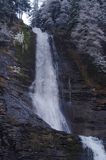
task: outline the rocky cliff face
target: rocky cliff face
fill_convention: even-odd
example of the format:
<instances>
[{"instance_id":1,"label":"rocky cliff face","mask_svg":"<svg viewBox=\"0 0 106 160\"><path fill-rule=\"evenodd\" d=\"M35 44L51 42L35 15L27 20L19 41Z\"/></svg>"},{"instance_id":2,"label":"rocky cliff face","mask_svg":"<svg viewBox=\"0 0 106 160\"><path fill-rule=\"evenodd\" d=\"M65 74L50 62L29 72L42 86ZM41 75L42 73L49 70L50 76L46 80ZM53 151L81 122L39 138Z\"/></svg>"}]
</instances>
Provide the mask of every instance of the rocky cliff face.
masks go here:
<instances>
[{"instance_id":1,"label":"rocky cliff face","mask_svg":"<svg viewBox=\"0 0 106 160\"><path fill-rule=\"evenodd\" d=\"M78 137L73 135L69 135L62 132L58 132L52 129L36 115L33 112L33 108L29 94L29 88L34 78L34 68L35 64L34 60L35 56L35 36L30 28L26 26L21 22L5 30L12 31L8 37L8 42L6 38L1 41L0 50L0 110L0 160L25 160L32 159L39 160L43 159L58 160L81 160L87 158L87 152L82 149L82 146ZM79 70L70 54L65 54L67 46L63 46L63 44L68 44L64 42L57 39L59 38L55 36L56 47L61 58L54 60L58 62L59 68L59 80L61 79L59 84L61 100L61 103L64 113L67 117L67 122L72 126L74 134L97 135L105 135L105 131L102 129L99 133L98 130L101 129L99 125L103 125L102 120L104 112L99 108L95 112L91 110L90 106L94 103L90 98L94 99L92 92L95 92L87 88L84 80L80 74ZM99 115L101 111L100 123L97 125L98 118L92 120L92 122L90 121L94 114L96 117L97 111ZM94 128L97 124L95 131L94 133L92 127ZM81 114L84 112L84 115ZM92 111L92 115L90 115ZM52 47L52 41L51 44Z\"/></svg>"},{"instance_id":2,"label":"rocky cliff face","mask_svg":"<svg viewBox=\"0 0 106 160\"><path fill-rule=\"evenodd\" d=\"M105 50L106 38L105 31L106 21L105 23L106 15L106 9L105 11L106 4L104 0L99 1L97 0L89 1L91 0L61 0L63 1L57 0L51 0L53 1L48 1L43 5L39 11L36 19L36 23L41 29L53 34L56 46L59 56L58 60L59 68L59 85L61 98L63 109L68 118L68 122L73 126L73 132L80 134L100 136L105 136L106 134L105 128L106 122L105 114L106 110L106 69Z\"/></svg>"},{"instance_id":3,"label":"rocky cliff face","mask_svg":"<svg viewBox=\"0 0 106 160\"><path fill-rule=\"evenodd\" d=\"M34 160L48 160L46 159L54 160L58 159L59 160L72 160L70 159L76 160L80 160L83 156L83 152L79 139L61 132L57 132L50 129L44 129L42 124L42 128L40 125L35 127L30 124L30 122L26 124L24 123L15 122L11 121L8 117L0 116L0 160L6 159L7 160L29 160L27 159Z\"/></svg>"},{"instance_id":4,"label":"rocky cliff face","mask_svg":"<svg viewBox=\"0 0 106 160\"><path fill-rule=\"evenodd\" d=\"M66 134L62 132L58 132L52 129L35 114L34 115L31 99L29 95L29 88L34 78L35 60L36 36L29 27L23 24L22 22L18 21L18 23L14 23L14 25L10 27L6 27L5 29L3 41L1 39L0 52L0 160L26 160L30 159L37 160L57 159L66 160L79 160L84 157L84 151L82 150L82 146L78 137ZM10 33L8 36L8 31ZM7 42L7 37L9 38Z\"/></svg>"},{"instance_id":5,"label":"rocky cliff face","mask_svg":"<svg viewBox=\"0 0 106 160\"><path fill-rule=\"evenodd\" d=\"M69 124L72 128L73 133L81 135L85 135L90 136L90 135L95 136L101 136L105 137L106 133L105 126L106 121L105 116L105 111L106 113L105 106L105 94L103 93L99 93L92 87L87 84L84 78L81 73L81 71L76 63L77 57L73 57L73 52L70 48L69 44L60 37L55 37L55 43L58 54L58 60L57 58L58 68L58 74L59 84L58 82L60 92L61 104L66 117ZM80 63L80 67L82 67L81 65Z\"/></svg>"},{"instance_id":6,"label":"rocky cliff face","mask_svg":"<svg viewBox=\"0 0 106 160\"><path fill-rule=\"evenodd\" d=\"M101 89L106 90L106 83L105 85L106 77L106 70L105 51L106 37L105 33L106 23L105 21L106 17L106 5L104 0L99 1L97 0L90 1L86 0L80 0L82 1L76 0L77 1L71 0L53 0L51 1L47 1L38 12L38 14L35 20L36 20L36 25L40 27L42 29L52 33L56 35L56 34L69 42L70 42L70 50L73 49L75 50L75 56L78 56L82 64L84 64L85 69L87 73L87 76L91 78L94 82L95 83L95 87Z\"/></svg>"}]
</instances>

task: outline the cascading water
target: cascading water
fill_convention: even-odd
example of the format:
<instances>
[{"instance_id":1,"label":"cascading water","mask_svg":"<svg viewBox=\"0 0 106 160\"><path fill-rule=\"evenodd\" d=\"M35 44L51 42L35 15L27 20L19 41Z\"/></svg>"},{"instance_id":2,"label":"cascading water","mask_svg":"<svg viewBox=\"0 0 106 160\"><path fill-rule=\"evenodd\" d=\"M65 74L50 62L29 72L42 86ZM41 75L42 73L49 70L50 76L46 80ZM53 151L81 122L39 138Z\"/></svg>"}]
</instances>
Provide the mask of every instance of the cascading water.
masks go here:
<instances>
[{"instance_id":1,"label":"cascading water","mask_svg":"<svg viewBox=\"0 0 106 160\"><path fill-rule=\"evenodd\" d=\"M48 34L44 32L44 34L40 29L36 28L35 27L34 31L37 35L36 63L36 75L35 80L32 85L30 89L34 91L30 93L32 94L31 95L35 111L35 113L51 126L53 128L57 130L64 131L68 133L70 133L70 130L68 126L65 118L62 113L60 109L59 103L59 99L58 86L56 76L56 72L53 66L52 57L50 47L48 40ZM83 144L84 148L87 148L91 150L93 154L93 160L106 160L106 154L102 141L97 138L93 137L90 137L80 136L80 138ZM87 158L89 159L89 155ZM92 159L91 157L90 160Z\"/></svg>"},{"instance_id":2,"label":"cascading water","mask_svg":"<svg viewBox=\"0 0 106 160\"><path fill-rule=\"evenodd\" d=\"M83 144L84 148L87 148L91 150L93 154L93 160L106 160L106 153L104 148L103 143L102 141L95 137L91 137L90 135L90 137L80 136L81 140Z\"/></svg>"},{"instance_id":3,"label":"cascading water","mask_svg":"<svg viewBox=\"0 0 106 160\"><path fill-rule=\"evenodd\" d=\"M37 28L35 28L34 31L37 35L37 39L36 60L36 77L34 82L33 83L31 88L34 88L34 93L31 94L31 95L35 109L36 114L38 115L53 128L57 130L64 131L69 133L70 131L64 116L63 115L59 107L59 102L58 87L56 78L56 74L55 70L53 66L52 59L51 51L50 50L50 46L48 40L48 34L44 32Z\"/></svg>"}]
</instances>

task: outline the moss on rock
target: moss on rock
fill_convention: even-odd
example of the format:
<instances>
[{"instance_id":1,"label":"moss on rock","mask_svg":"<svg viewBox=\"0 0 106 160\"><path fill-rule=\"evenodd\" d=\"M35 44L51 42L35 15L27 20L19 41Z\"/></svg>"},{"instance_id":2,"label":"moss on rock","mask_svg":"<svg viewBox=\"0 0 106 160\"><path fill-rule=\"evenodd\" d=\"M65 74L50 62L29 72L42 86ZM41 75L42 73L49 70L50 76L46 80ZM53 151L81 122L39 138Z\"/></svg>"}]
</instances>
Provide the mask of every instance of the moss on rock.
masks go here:
<instances>
[{"instance_id":1,"label":"moss on rock","mask_svg":"<svg viewBox=\"0 0 106 160\"><path fill-rule=\"evenodd\" d=\"M27 67L27 66L32 64L32 63L31 59L33 54L32 53L34 52L35 48L35 36L30 27L29 27L24 24L23 23L20 27L21 32L20 30L20 32L23 33L24 37L24 40L22 44L21 44L18 42L17 41L15 45L16 47L16 54L19 61L23 65Z\"/></svg>"}]
</instances>

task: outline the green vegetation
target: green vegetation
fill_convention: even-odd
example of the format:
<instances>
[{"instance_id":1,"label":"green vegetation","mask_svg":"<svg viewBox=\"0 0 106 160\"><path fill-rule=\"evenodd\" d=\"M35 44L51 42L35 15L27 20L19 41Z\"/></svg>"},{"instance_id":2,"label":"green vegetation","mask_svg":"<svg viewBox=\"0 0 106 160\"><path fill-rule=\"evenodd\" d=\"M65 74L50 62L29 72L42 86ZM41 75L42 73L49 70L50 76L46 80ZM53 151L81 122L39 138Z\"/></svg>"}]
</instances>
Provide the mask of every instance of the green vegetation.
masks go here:
<instances>
[{"instance_id":1,"label":"green vegetation","mask_svg":"<svg viewBox=\"0 0 106 160\"><path fill-rule=\"evenodd\" d=\"M27 26L23 24L25 23L21 23L20 28L20 32L23 33L24 37L23 43L22 44L17 41L15 42L16 50L16 54L19 61L19 62L27 67L29 65L31 65L30 59L32 55L31 53L35 52L34 51L34 47L32 46L35 46L35 36L31 29Z\"/></svg>"}]
</instances>

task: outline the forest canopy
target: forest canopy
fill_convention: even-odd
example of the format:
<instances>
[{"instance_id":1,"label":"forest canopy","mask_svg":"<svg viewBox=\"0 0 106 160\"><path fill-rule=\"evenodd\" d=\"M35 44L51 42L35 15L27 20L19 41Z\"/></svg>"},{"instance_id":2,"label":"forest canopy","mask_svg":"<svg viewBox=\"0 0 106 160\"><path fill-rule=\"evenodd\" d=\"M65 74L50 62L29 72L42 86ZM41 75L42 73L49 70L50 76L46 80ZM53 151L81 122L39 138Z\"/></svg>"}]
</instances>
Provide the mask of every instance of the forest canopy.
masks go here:
<instances>
[{"instance_id":1,"label":"forest canopy","mask_svg":"<svg viewBox=\"0 0 106 160\"><path fill-rule=\"evenodd\" d=\"M40 28L44 31L48 31L52 33L58 34L59 33L66 35L75 48L78 50L78 53L85 54L85 53L92 58L94 65L98 66L102 71L106 73L106 67L105 52L106 36L106 1L104 0L53 0L47 0L36 13L37 14L33 14L32 25L32 26L36 26ZM36 12L36 7L35 10Z\"/></svg>"},{"instance_id":2,"label":"forest canopy","mask_svg":"<svg viewBox=\"0 0 106 160\"><path fill-rule=\"evenodd\" d=\"M20 19L22 17L22 13L25 12L29 11L31 9L30 5L30 1L28 0L0 0L0 22L12 22L17 15L18 15Z\"/></svg>"}]
</instances>

